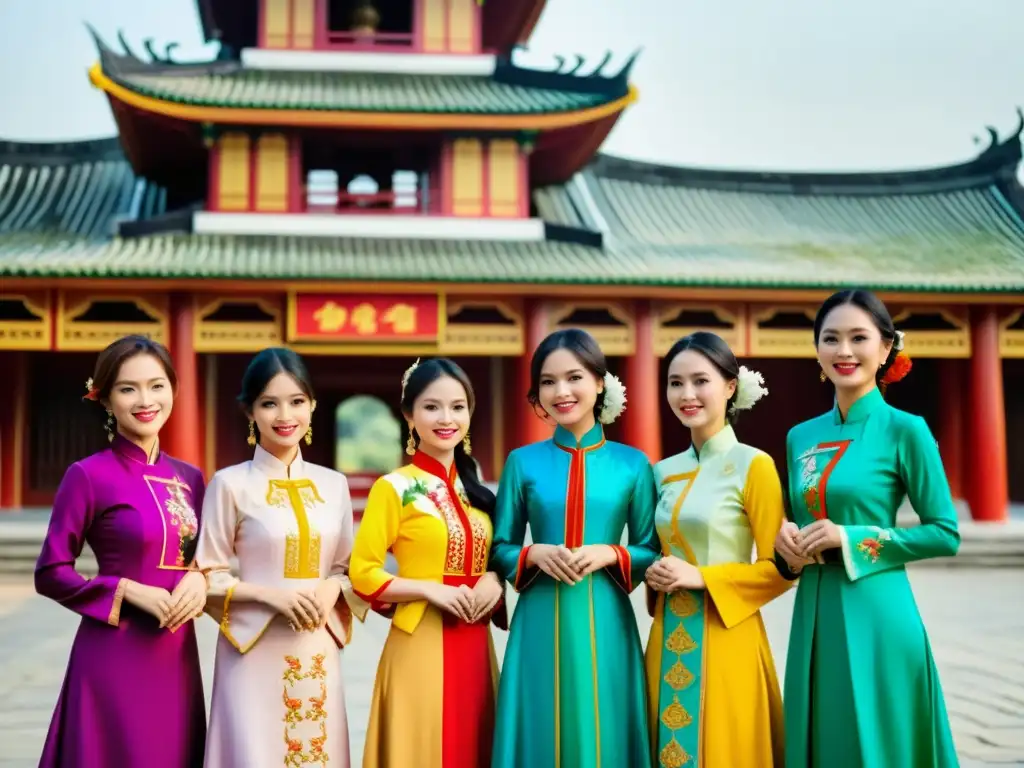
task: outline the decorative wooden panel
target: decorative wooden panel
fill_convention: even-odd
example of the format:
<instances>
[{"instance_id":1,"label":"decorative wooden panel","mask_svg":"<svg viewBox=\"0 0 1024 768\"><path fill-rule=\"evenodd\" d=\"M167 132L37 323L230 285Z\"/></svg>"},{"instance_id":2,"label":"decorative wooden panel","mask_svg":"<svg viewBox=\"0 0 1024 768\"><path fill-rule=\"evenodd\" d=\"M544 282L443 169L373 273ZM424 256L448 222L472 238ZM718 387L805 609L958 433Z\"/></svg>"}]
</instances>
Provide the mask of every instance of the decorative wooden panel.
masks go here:
<instances>
[{"instance_id":1,"label":"decorative wooden panel","mask_svg":"<svg viewBox=\"0 0 1024 768\"><path fill-rule=\"evenodd\" d=\"M478 139L458 139L453 142L452 153L452 213L457 216L483 216L483 153L481 143Z\"/></svg>"},{"instance_id":2,"label":"decorative wooden panel","mask_svg":"<svg viewBox=\"0 0 1024 768\"><path fill-rule=\"evenodd\" d=\"M279 300L256 297L232 297L228 298L196 296L194 300L196 321L194 332L194 346L197 352L257 352L267 347L283 345L283 310Z\"/></svg>"},{"instance_id":3,"label":"decorative wooden panel","mask_svg":"<svg viewBox=\"0 0 1024 768\"><path fill-rule=\"evenodd\" d=\"M223 211L249 211L250 203L251 168L250 161L250 138L246 134L238 132L229 132L220 136L218 140L216 172L218 176L216 209Z\"/></svg>"},{"instance_id":4,"label":"decorative wooden panel","mask_svg":"<svg viewBox=\"0 0 1024 768\"><path fill-rule=\"evenodd\" d=\"M51 349L53 326L51 296L49 291L15 294L0 294L0 350L47 350Z\"/></svg>"},{"instance_id":5,"label":"decorative wooden panel","mask_svg":"<svg viewBox=\"0 0 1024 768\"><path fill-rule=\"evenodd\" d=\"M716 305L681 303L657 304L654 309L657 320L654 343L655 353L660 357L664 357L675 343L681 338L697 331L709 331L721 337L738 357L748 356L746 313L744 305Z\"/></svg>"},{"instance_id":6,"label":"decorative wooden panel","mask_svg":"<svg viewBox=\"0 0 1024 768\"><path fill-rule=\"evenodd\" d=\"M292 0L291 31L291 47L295 49L312 49L314 45L315 7L315 0Z\"/></svg>"},{"instance_id":7,"label":"decorative wooden panel","mask_svg":"<svg viewBox=\"0 0 1024 768\"><path fill-rule=\"evenodd\" d=\"M999 345L1001 356L1005 358L1024 358L1024 310L1017 310L1009 315L1000 325Z\"/></svg>"},{"instance_id":8,"label":"decorative wooden panel","mask_svg":"<svg viewBox=\"0 0 1024 768\"><path fill-rule=\"evenodd\" d=\"M287 210L289 196L288 183L289 179L288 144L286 137L282 134L265 134L260 136L256 149L257 168L256 177L256 199L255 210L265 212L282 212Z\"/></svg>"},{"instance_id":9,"label":"decorative wooden panel","mask_svg":"<svg viewBox=\"0 0 1024 768\"><path fill-rule=\"evenodd\" d=\"M450 304L441 347L442 355L520 356L525 352L525 334L521 306L507 301L494 301L480 300Z\"/></svg>"},{"instance_id":10,"label":"decorative wooden panel","mask_svg":"<svg viewBox=\"0 0 1024 768\"><path fill-rule=\"evenodd\" d=\"M631 356L635 350L635 320L629 310L624 305L617 302L595 302L568 303L554 306L549 315L551 322L551 330L567 328L579 328L588 332L596 339L606 356Z\"/></svg>"},{"instance_id":11,"label":"decorative wooden panel","mask_svg":"<svg viewBox=\"0 0 1024 768\"><path fill-rule=\"evenodd\" d=\"M141 297L124 294L89 294L78 292L61 292L58 296L56 345L59 350L100 351L117 339L133 334L144 335L166 345L169 337L169 309L167 295L149 295Z\"/></svg>"},{"instance_id":12,"label":"decorative wooden panel","mask_svg":"<svg viewBox=\"0 0 1024 768\"><path fill-rule=\"evenodd\" d=\"M422 32L421 47L424 52L444 52L447 48L447 0L420 0L421 4L422 21L421 26Z\"/></svg>"},{"instance_id":13,"label":"decorative wooden panel","mask_svg":"<svg viewBox=\"0 0 1024 768\"><path fill-rule=\"evenodd\" d=\"M260 47L271 48L289 48L291 44L291 0L262 0L261 9L262 16L260 22L263 35Z\"/></svg>"},{"instance_id":14,"label":"decorative wooden panel","mask_svg":"<svg viewBox=\"0 0 1024 768\"><path fill-rule=\"evenodd\" d=\"M448 51L452 53L477 53L477 30L480 20L478 13L478 0L448 0L449 4L448 15Z\"/></svg>"},{"instance_id":15,"label":"decorative wooden panel","mask_svg":"<svg viewBox=\"0 0 1024 768\"><path fill-rule=\"evenodd\" d=\"M934 307L915 307L894 314L893 320L897 328L905 332L905 351L913 358L968 358L971 354L970 324L967 309L949 309Z\"/></svg>"},{"instance_id":16,"label":"decorative wooden panel","mask_svg":"<svg viewBox=\"0 0 1024 768\"><path fill-rule=\"evenodd\" d=\"M521 189L520 164L520 149L518 143L510 138L489 141L488 160L488 178L490 215L494 217L518 217L521 213L521 198L525 191Z\"/></svg>"},{"instance_id":17,"label":"decorative wooden panel","mask_svg":"<svg viewBox=\"0 0 1024 768\"><path fill-rule=\"evenodd\" d=\"M749 341L748 356L753 357L780 358L814 358L816 354L813 333L813 323L817 308L801 306L755 306L751 307L749 313L750 317L748 329Z\"/></svg>"}]
</instances>

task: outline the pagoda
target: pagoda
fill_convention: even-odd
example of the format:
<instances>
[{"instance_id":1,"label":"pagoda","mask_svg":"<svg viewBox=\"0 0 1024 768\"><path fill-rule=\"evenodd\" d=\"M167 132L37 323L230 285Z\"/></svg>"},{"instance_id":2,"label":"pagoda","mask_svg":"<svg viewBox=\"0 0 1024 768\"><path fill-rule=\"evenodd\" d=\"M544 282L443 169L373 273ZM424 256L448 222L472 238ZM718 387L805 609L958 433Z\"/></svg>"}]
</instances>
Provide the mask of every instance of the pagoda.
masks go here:
<instances>
[{"instance_id":1,"label":"pagoda","mask_svg":"<svg viewBox=\"0 0 1024 768\"><path fill-rule=\"evenodd\" d=\"M1024 500L1024 452L1006 433L1024 426L1024 402L1004 393L1024 390L1024 191L1016 177L1024 119L1008 137L991 128L988 146L969 162L918 171L849 174L724 171L660 166L597 154L602 142L638 92L629 82L634 58L558 56L548 70L522 65L521 51L545 5L536 0L197 0L204 33L221 48L212 61L178 61L173 44L95 38L99 57L88 78L108 99L119 129L118 138L55 144L0 142L0 362L7 375L0 384L12 408L0 410L0 508L47 505L66 465L105 444L99 416L78 402L98 349L125 333L144 333L170 345L181 384L164 447L207 472L247 458L246 426L233 401L251 353L269 345L289 345L307 357L319 401L308 459L346 471L357 496L403 459L404 422L397 408L400 374L416 356L443 354L459 360L475 384L474 455L486 480L496 480L509 449L550 434L525 401L530 353L556 327L583 327L595 335L629 389L629 407L607 436L637 445L654 460L685 448L684 432L663 406L661 358L676 338L698 328L714 330L767 379L774 405L744 414L743 437L784 463L787 428L829 407L829 390L818 381L810 330L816 305L833 289L864 286L880 292L905 330L916 370L888 395L896 405L925 416L938 436L952 485L978 519L1004 519L1009 498Z\"/></svg>"}]
</instances>

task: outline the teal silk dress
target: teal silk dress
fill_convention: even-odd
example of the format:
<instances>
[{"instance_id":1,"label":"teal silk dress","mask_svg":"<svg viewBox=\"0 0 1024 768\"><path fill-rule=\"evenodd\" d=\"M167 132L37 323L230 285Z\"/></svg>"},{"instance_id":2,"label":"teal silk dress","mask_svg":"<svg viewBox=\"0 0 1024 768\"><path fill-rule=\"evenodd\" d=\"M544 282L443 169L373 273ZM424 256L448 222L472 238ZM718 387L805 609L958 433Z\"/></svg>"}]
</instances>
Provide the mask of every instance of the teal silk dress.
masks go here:
<instances>
[{"instance_id":1,"label":"teal silk dress","mask_svg":"<svg viewBox=\"0 0 1024 768\"><path fill-rule=\"evenodd\" d=\"M491 566L520 592L512 622L500 680L493 758L493 768L647 767L651 765L647 724L644 666L639 635L629 594L660 553L654 523L656 495L652 469L646 457L633 447L606 441L598 424L577 444L570 432L559 426L553 439L521 447L509 455L499 485ZM528 548L523 546L527 522L535 544L563 544L571 549L587 544L608 544L616 548L618 562L571 585L556 582L538 569L525 566ZM628 546L618 546L628 526Z\"/></svg>"},{"instance_id":2,"label":"teal silk dress","mask_svg":"<svg viewBox=\"0 0 1024 768\"><path fill-rule=\"evenodd\" d=\"M792 428L786 441L793 520L802 528L825 517L840 526L842 548L825 551L825 564L804 567L796 596L786 671L784 699L788 768L945 768L958 765L937 670L904 566L911 561L956 554L959 544L957 517L937 446L924 420L889 406L876 388L853 404L844 423L837 409ZM920 526L896 528L896 512L906 495L920 519Z\"/></svg>"}]
</instances>

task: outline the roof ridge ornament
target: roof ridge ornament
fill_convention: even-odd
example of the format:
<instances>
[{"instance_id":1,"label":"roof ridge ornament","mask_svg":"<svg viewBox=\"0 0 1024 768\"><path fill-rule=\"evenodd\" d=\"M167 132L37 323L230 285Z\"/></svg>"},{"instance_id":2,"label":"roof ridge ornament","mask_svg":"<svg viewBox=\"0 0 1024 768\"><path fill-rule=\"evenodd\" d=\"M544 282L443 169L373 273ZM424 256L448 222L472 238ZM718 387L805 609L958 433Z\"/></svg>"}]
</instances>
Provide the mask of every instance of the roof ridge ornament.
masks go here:
<instances>
[{"instance_id":1,"label":"roof ridge ornament","mask_svg":"<svg viewBox=\"0 0 1024 768\"><path fill-rule=\"evenodd\" d=\"M522 66L515 61L518 54L528 52L528 46L517 43L506 55L499 55L493 77L496 82L519 86L600 94L614 98L626 96L629 92L629 76L643 48L635 50L616 73L606 73L605 70L615 54L609 49L594 68L587 75L581 72L587 63L585 55L574 54L575 61L570 64L565 56L559 55L553 56L556 66L552 69L545 70Z\"/></svg>"}]
</instances>

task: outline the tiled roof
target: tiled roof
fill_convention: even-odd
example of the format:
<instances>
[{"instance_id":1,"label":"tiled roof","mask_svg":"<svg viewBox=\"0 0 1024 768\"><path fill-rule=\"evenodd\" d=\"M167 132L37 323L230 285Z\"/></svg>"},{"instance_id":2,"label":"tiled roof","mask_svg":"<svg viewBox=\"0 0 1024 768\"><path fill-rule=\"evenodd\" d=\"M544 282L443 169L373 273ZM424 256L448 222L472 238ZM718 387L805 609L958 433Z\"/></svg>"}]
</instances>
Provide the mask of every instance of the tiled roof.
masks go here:
<instances>
[{"instance_id":1,"label":"tiled roof","mask_svg":"<svg viewBox=\"0 0 1024 768\"><path fill-rule=\"evenodd\" d=\"M563 70L567 62L561 58L557 72L519 68L510 57L499 58L493 75L433 75L355 72L258 70L245 67L238 60L224 59L206 62L180 63L164 59L144 62L133 54L122 37L123 54L113 51L92 31L99 51L102 73L113 82L133 92L159 100L192 106L249 109L485 115L541 115L582 110L616 101L629 93L628 77L636 58L635 54L618 72L605 74L606 59L587 75Z\"/></svg>"},{"instance_id":2,"label":"tiled roof","mask_svg":"<svg viewBox=\"0 0 1024 768\"><path fill-rule=\"evenodd\" d=\"M93 143L92 151L50 150L46 146L0 145L0 276L336 280L796 288L870 287L878 290L1024 292L1024 228L1019 185L1007 175L1016 162L1000 162L987 172L977 163L955 174L947 169L927 179L909 174L899 187L894 178L821 176L809 192L806 177L732 174L728 177L634 163L604 156L566 185L538 190L534 197L538 213L549 222L605 232L603 248L550 240L538 243L157 234L144 237L106 239L116 216L132 218L147 200L160 211L160 192L133 178L112 146Z\"/></svg>"},{"instance_id":3,"label":"tiled roof","mask_svg":"<svg viewBox=\"0 0 1024 768\"><path fill-rule=\"evenodd\" d=\"M122 154L117 138L58 144L37 144L0 141L0 249L10 250L16 242L32 248L39 244L57 244L69 240L105 240L114 234L114 223L120 217L145 218L162 210L164 200L163 191L136 177Z\"/></svg>"}]
</instances>

